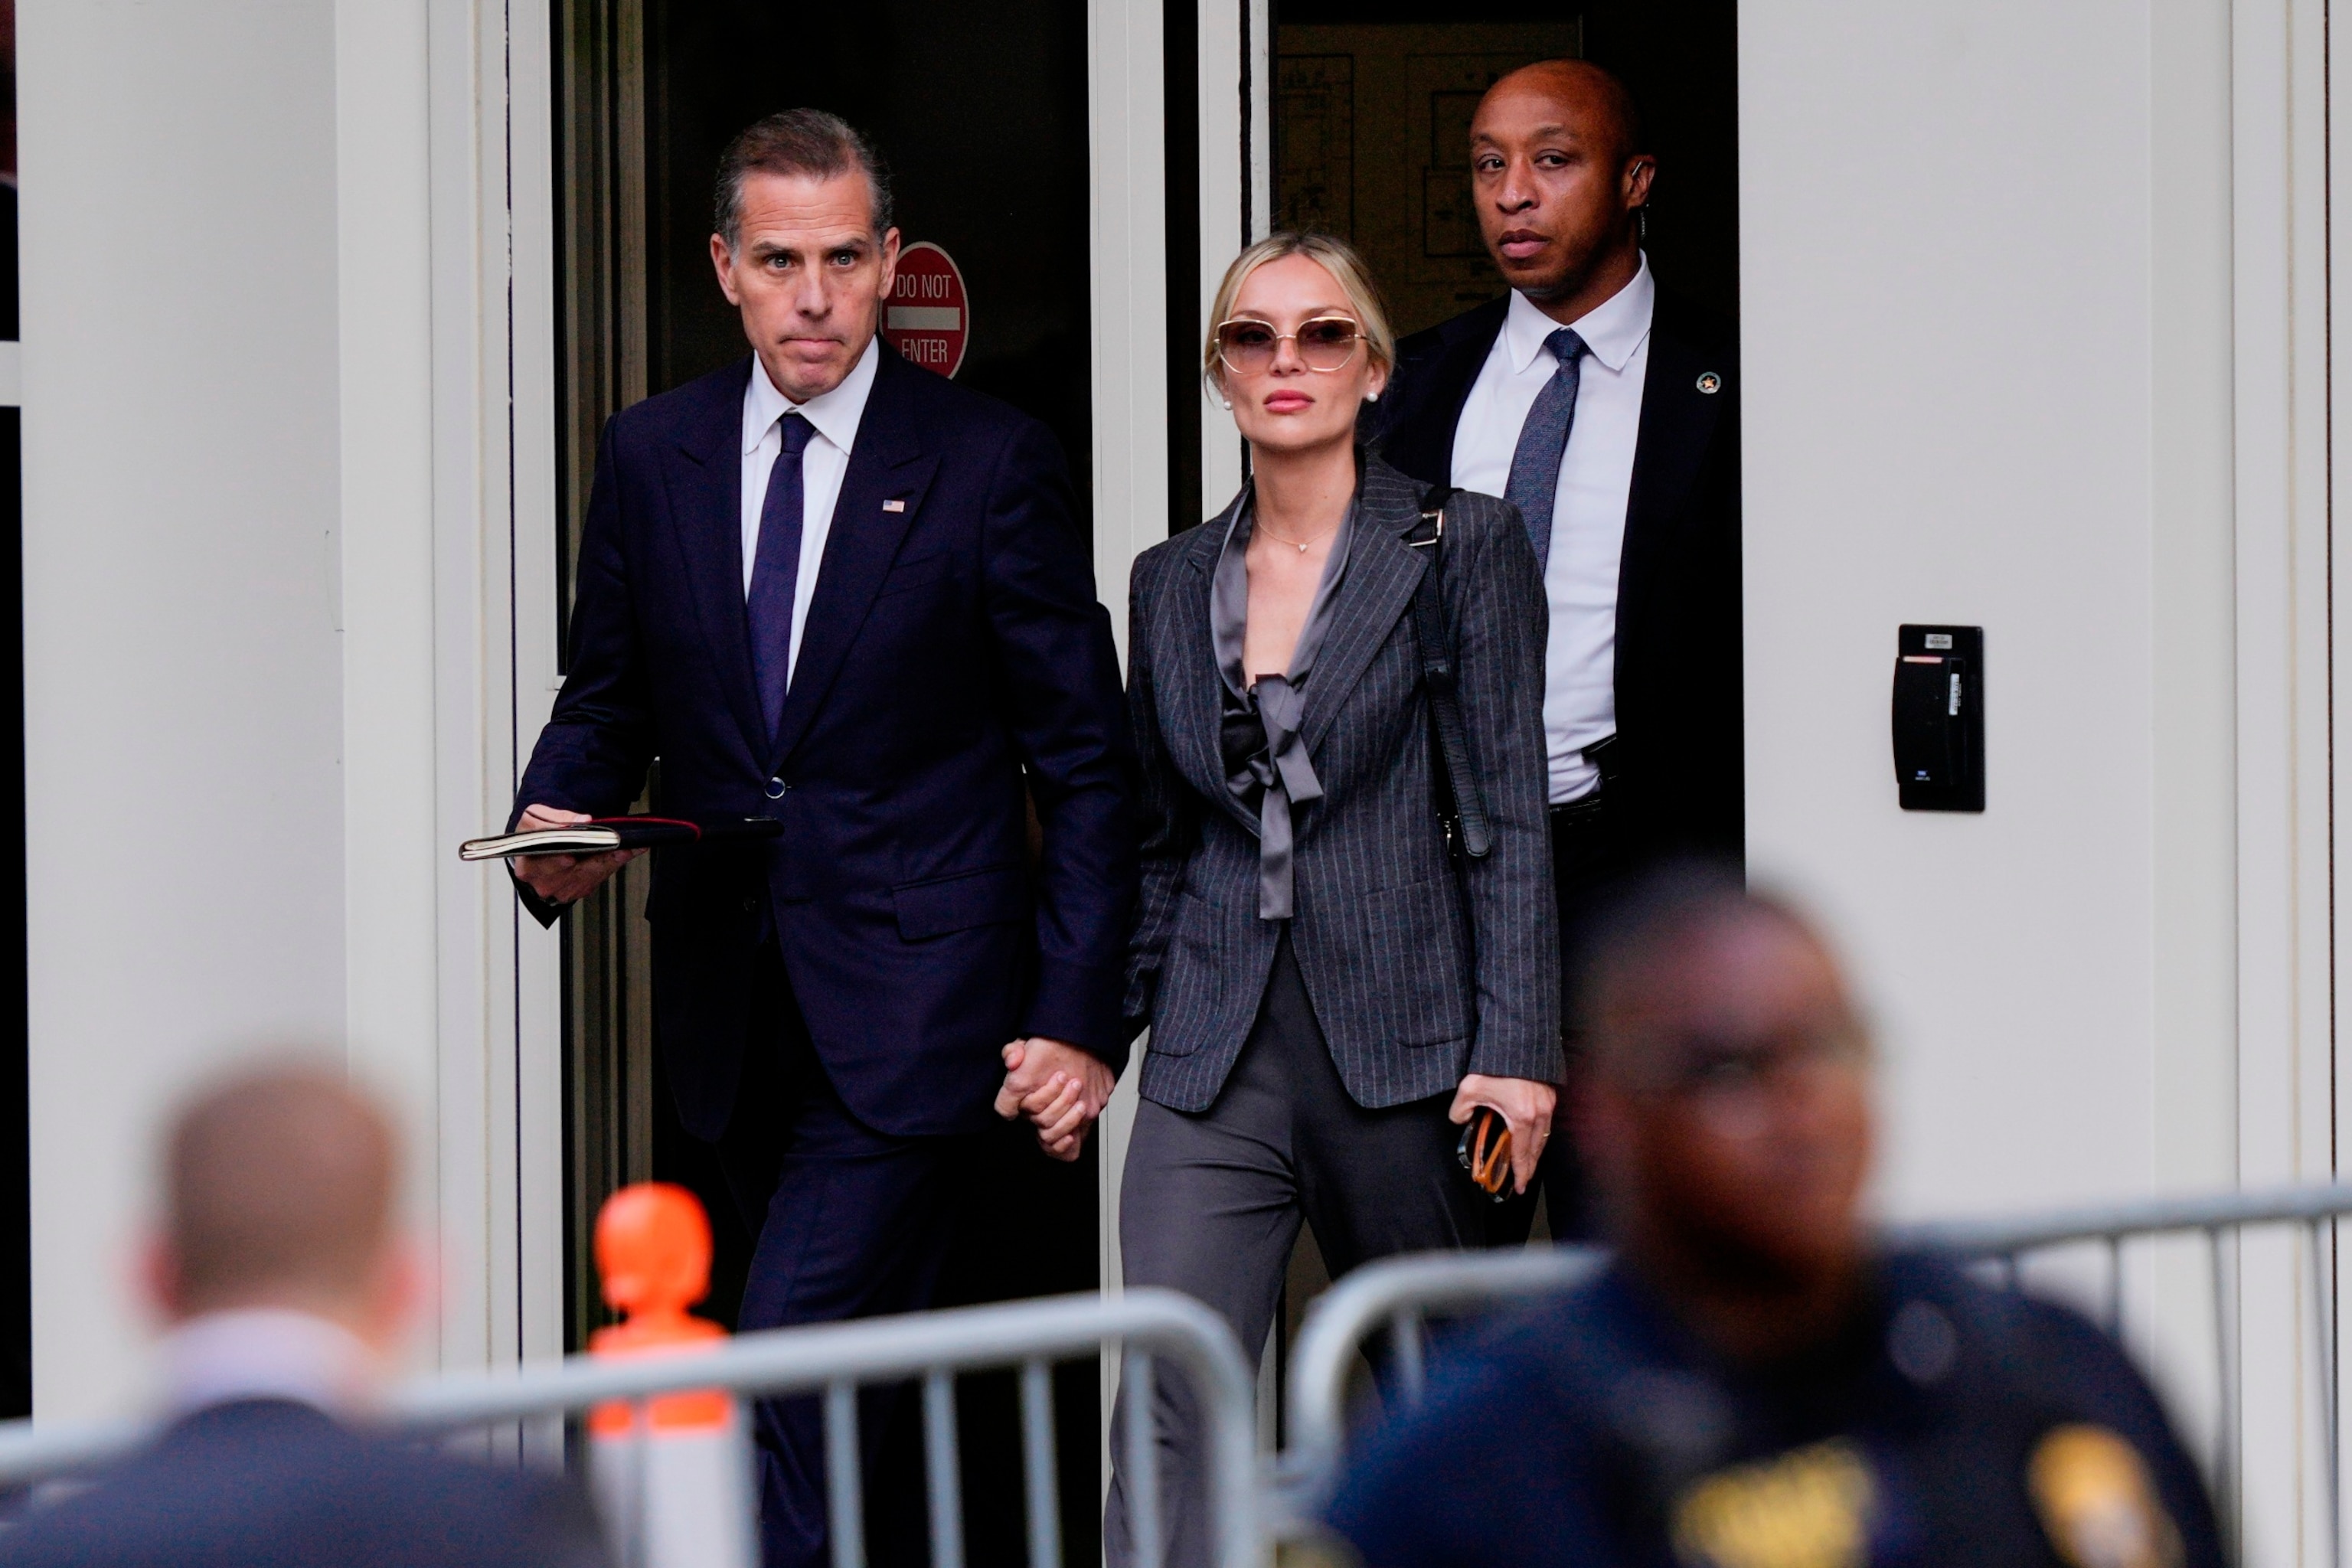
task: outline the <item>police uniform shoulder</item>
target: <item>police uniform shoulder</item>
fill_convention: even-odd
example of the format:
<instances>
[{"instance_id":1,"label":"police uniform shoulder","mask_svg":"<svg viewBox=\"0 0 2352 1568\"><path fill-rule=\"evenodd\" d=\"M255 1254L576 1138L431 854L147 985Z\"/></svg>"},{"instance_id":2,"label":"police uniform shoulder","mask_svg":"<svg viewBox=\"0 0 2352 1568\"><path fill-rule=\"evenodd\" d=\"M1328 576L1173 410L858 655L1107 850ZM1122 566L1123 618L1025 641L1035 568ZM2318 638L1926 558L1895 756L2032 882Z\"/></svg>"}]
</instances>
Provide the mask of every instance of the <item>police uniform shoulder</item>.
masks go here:
<instances>
[{"instance_id":1,"label":"police uniform shoulder","mask_svg":"<svg viewBox=\"0 0 2352 1568\"><path fill-rule=\"evenodd\" d=\"M2042 1531L2065 1563L2081 1565L2124 1560L2209 1565L2225 1561L2212 1512L2189 1460L2151 1387L2117 1342L2080 1311L2020 1289L1998 1289L1969 1275L1950 1258L1916 1254L1886 1258L1881 1277L1890 1311L1887 1352L1898 1371L1980 1422L2018 1432L2031 1444L2021 1479ZM2118 1532L2147 1549L2125 1560L2114 1556ZM1940 1358L1946 1370L1939 1378L1921 1378ZM1936 1316L1951 1327L1937 1331Z\"/></svg>"},{"instance_id":2,"label":"police uniform shoulder","mask_svg":"<svg viewBox=\"0 0 2352 1568\"><path fill-rule=\"evenodd\" d=\"M2076 1310L2021 1289L1997 1288L1971 1276L1957 1259L1936 1252L1895 1253L1882 1261L1881 1280L1888 1310L1888 1353L1899 1371L1915 1382L1932 1384L1958 1362L2046 1388L2053 1382L2139 1384L2138 1373L2110 1337ZM1996 1384L1983 1384L1979 1391L1990 1394Z\"/></svg>"},{"instance_id":3,"label":"police uniform shoulder","mask_svg":"<svg viewBox=\"0 0 2352 1568\"><path fill-rule=\"evenodd\" d=\"M1420 1405L1373 1426L1357 1447L1325 1518L1360 1548L1377 1540L1391 1560L1419 1560L1414 1548L1444 1540L1448 1561L1483 1542L1487 1549L1469 1555L1507 1562L1537 1528L1549 1540L1576 1529L1559 1510L1577 1506L1580 1481L1595 1448L1608 1373L1591 1355L1593 1295L1590 1286L1494 1314L1440 1340L1433 1350L1427 1389ZM1461 1504L1468 1497L1483 1501L1466 1514Z\"/></svg>"},{"instance_id":4,"label":"police uniform shoulder","mask_svg":"<svg viewBox=\"0 0 2352 1568\"><path fill-rule=\"evenodd\" d=\"M1435 1366L1441 1373L1449 1363L1475 1366L1482 1378L1499 1379L1517 1388L1541 1388L1573 1407L1603 1392L1637 1356L1629 1345L1624 1321L1630 1303L1613 1269L1584 1283L1495 1313L1439 1354Z\"/></svg>"}]
</instances>

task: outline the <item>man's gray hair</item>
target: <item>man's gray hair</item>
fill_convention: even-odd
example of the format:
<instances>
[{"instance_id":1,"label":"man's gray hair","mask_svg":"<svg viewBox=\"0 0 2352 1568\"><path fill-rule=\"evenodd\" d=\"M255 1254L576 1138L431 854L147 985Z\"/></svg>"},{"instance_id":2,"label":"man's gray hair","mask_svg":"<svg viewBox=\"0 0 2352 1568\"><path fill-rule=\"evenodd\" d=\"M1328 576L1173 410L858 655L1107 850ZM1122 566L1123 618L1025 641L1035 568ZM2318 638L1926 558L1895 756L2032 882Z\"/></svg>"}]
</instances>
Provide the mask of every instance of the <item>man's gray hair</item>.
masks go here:
<instances>
[{"instance_id":1,"label":"man's gray hair","mask_svg":"<svg viewBox=\"0 0 2352 1568\"><path fill-rule=\"evenodd\" d=\"M828 180L856 170L865 174L872 195L872 231L877 243L893 225L894 205L888 166L872 141L840 118L824 110L802 108L772 114L744 130L728 146L719 162L714 199L714 228L732 252L738 247L743 181L752 173Z\"/></svg>"}]
</instances>

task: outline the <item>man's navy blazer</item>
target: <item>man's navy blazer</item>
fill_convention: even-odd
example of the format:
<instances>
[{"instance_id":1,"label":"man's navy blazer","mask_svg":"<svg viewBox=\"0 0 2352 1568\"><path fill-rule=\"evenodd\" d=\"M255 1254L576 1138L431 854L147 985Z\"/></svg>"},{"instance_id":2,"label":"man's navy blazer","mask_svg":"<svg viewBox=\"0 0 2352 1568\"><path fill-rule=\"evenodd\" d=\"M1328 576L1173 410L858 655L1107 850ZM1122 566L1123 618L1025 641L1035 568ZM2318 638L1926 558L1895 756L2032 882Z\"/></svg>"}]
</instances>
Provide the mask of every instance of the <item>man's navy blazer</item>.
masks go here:
<instances>
[{"instance_id":1,"label":"man's navy blazer","mask_svg":"<svg viewBox=\"0 0 2352 1568\"><path fill-rule=\"evenodd\" d=\"M1067 1040L1119 1067L1127 1048L1119 1017L1123 948L1136 883L1130 752L1108 616L1098 603L1059 447L1043 426L1003 404L908 363L884 345L835 509L777 735L766 735L751 659L742 562L740 465L746 360L615 415L604 430L582 542L565 681L516 799L603 815L625 810L659 758L656 811L683 817L773 815L785 824L776 841L657 850L651 899L656 1040L688 1131L716 1140L731 1112L748 1027L780 1000L753 996L755 963L771 919L793 993L828 1079L859 1121L891 1137L969 1131L988 1124L1006 1041L1032 1035ZM1032 863L1024 780L1043 838Z\"/></svg>"},{"instance_id":2,"label":"man's navy blazer","mask_svg":"<svg viewBox=\"0 0 2352 1568\"><path fill-rule=\"evenodd\" d=\"M1636 855L1691 852L1738 858L1744 840L1739 386L1737 332L1730 322L1660 288L1656 297L1620 566L1614 666L1619 794ZM1367 432L1387 463L1425 483L1449 483L1458 417L1507 315L1507 295L1402 342L1391 393L1376 406Z\"/></svg>"},{"instance_id":3,"label":"man's navy blazer","mask_svg":"<svg viewBox=\"0 0 2352 1568\"><path fill-rule=\"evenodd\" d=\"M0 1568L598 1568L607 1559L585 1498L568 1483L526 1472L499 1472L427 1449L352 1432L308 1405L263 1398L217 1405L192 1414L166 1429L153 1446L53 1506L37 1508L0 1532Z\"/></svg>"}]
</instances>

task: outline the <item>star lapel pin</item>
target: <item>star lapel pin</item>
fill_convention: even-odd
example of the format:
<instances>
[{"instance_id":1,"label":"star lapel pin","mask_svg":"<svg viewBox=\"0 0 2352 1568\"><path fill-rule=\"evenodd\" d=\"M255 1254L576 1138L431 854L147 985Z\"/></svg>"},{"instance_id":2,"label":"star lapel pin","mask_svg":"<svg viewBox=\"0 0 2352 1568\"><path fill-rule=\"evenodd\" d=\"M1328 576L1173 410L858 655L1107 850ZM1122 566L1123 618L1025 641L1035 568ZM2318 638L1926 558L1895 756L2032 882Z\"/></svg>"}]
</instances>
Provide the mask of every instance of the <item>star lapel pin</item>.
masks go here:
<instances>
[{"instance_id":1,"label":"star lapel pin","mask_svg":"<svg viewBox=\"0 0 2352 1568\"><path fill-rule=\"evenodd\" d=\"M1701 394L1711 395L1719 391L1722 385L1722 377L1717 373L1709 371L1699 375L1696 381L1696 388Z\"/></svg>"}]
</instances>

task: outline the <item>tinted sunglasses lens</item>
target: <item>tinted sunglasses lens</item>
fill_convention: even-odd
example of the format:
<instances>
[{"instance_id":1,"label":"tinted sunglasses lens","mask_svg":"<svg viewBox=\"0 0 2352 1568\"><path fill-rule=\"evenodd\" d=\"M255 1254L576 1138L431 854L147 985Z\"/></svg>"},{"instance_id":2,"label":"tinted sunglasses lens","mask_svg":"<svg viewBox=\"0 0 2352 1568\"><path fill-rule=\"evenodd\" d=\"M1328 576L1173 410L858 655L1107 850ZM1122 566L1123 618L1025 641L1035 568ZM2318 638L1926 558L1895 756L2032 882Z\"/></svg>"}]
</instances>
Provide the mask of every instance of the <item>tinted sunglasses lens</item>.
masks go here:
<instances>
[{"instance_id":1,"label":"tinted sunglasses lens","mask_svg":"<svg viewBox=\"0 0 2352 1568\"><path fill-rule=\"evenodd\" d=\"M1217 337L1220 356L1234 370L1247 372L1261 370L1271 363L1277 340L1276 335L1270 327L1259 322L1227 322L1219 328Z\"/></svg>"},{"instance_id":2,"label":"tinted sunglasses lens","mask_svg":"<svg viewBox=\"0 0 2352 1568\"><path fill-rule=\"evenodd\" d=\"M1343 319L1318 319L1304 323L1297 333L1300 355L1311 368L1327 371L1340 368L1352 357L1360 334L1356 322Z\"/></svg>"}]
</instances>

